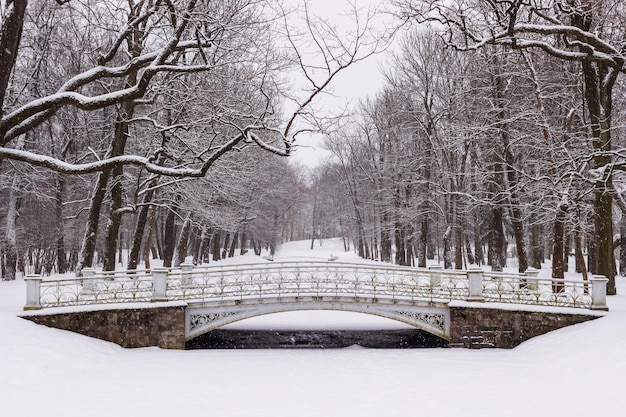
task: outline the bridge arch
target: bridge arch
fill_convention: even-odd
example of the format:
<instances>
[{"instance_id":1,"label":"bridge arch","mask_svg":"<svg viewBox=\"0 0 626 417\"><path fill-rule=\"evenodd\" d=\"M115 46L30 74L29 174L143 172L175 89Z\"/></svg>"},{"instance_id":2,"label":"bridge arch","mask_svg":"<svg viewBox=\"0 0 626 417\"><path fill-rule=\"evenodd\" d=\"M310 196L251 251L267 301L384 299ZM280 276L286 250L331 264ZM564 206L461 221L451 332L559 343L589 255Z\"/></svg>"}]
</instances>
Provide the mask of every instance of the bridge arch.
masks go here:
<instances>
[{"instance_id":1,"label":"bridge arch","mask_svg":"<svg viewBox=\"0 0 626 417\"><path fill-rule=\"evenodd\" d=\"M293 301L282 298L256 300L248 302L244 300L235 302L220 302L189 304L186 310L185 321L185 337L188 341L228 324L247 319L275 313L308 310L328 310L345 311L368 314L402 322L432 334L446 340L450 340L450 313L446 304L416 303L404 303L393 300L362 299L358 300L351 297L294 297Z\"/></svg>"}]
</instances>

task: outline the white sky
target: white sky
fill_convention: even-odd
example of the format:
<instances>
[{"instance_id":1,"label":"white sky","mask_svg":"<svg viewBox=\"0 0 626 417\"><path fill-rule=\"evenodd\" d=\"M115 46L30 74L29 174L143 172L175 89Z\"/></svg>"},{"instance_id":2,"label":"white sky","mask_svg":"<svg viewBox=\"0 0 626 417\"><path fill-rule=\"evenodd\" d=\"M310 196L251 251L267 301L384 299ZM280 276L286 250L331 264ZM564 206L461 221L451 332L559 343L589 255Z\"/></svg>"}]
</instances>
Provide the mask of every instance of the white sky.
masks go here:
<instances>
[{"instance_id":1,"label":"white sky","mask_svg":"<svg viewBox=\"0 0 626 417\"><path fill-rule=\"evenodd\" d=\"M347 107L356 105L360 100L373 95L381 89L383 82L380 67L385 64L386 56L385 52L369 57L363 61L357 63L340 73L333 81L329 90L330 94L326 94L322 99L318 100L316 107L328 111L340 112ZM312 0L309 5L312 13L325 19L345 30L349 29L354 24L353 17L348 15L351 9L351 2L347 0ZM300 146L293 155L294 162L310 167L316 166L325 153L320 146L322 139L321 135L301 135L296 142ZM373 0L354 0L356 7L364 12L370 7L378 7L383 3ZM376 19L377 23L376 27L382 27L384 20L388 20L388 16L379 15ZM297 4L298 0L289 0Z\"/></svg>"}]
</instances>

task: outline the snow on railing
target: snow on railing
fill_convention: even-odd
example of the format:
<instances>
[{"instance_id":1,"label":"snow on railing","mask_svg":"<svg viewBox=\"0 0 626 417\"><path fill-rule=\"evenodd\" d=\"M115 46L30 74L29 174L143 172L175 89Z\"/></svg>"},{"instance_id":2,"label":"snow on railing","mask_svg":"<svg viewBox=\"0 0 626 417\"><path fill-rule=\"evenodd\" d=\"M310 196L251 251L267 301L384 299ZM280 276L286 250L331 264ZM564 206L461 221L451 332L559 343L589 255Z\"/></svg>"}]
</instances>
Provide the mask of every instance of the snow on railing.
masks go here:
<instances>
[{"instance_id":1,"label":"snow on railing","mask_svg":"<svg viewBox=\"0 0 626 417\"><path fill-rule=\"evenodd\" d=\"M459 270L445 270L436 266L428 269L383 265L312 261L306 262L299 261L225 266L196 266L183 263L180 268L155 268L149 271L132 271L97 273L90 269L83 270L83 277L71 279L43 279L39 276L26 276L27 292L25 311L50 307L95 304L183 300L193 302L254 299L269 297L288 297L310 296L323 298L329 296L352 296L356 302L382 298L414 302L418 301L441 302L457 300L571 307L606 310L606 277L594 276L589 282L538 278L536 269L520 274L485 272L481 269Z\"/></svg>"}]
</instances>

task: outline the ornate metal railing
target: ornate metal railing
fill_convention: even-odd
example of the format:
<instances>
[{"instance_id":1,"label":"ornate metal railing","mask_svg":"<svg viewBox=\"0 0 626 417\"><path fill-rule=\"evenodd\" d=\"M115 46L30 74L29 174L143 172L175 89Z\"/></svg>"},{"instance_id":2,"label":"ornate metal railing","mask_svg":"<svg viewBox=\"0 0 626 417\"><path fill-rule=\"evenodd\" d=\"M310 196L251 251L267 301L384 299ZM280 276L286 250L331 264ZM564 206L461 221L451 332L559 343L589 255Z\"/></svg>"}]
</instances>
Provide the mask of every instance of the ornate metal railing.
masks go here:
<instances>
[{"instance_id":1,"label":"ornate metal railing","mask_svg":"<svg viewBox=\"0 0 626 417\"><path fill-rule=\"evenodd\" d=\"M350 296L357 302L365 300L388 299L407 301L445 302L455 300L494 302L569 307L606 310L606 277L595 276L588 282L537 278L537 271L532 270L525 274L486 273L481 270L453 271L434 267L427 269L391 266L380 264L359 264L319 262L281 262L227 266L196 267L187 263L176 269L157 268L150 271L129 271L97 274L91 269L83 270L83 278L44 280L38 276L27 276L27 301L24 309L37 309L56 306L181 300L195 302L218 300L238 300L283 297L309 297Z\"/></svg>"},{"instance_id":2,"label":"ornate metal railing","mask_svg":"<svg viewBox=\"0 0 626 417\"><path fill-rule=\"evenodd\" d=\"M281 263L245 265L219 268L195 268L191 270L170 271L168 278L165 298L172 300L178 299L200 301L207 301L217 299L239 299L265 297L300 296L312 296L316 297L348 295L357 298L383 298L414 301L418 300L443 301L455 298L461 298L468 293L467 280L463 274L450 274L433 281L433 276L428 269L399 268L386 266L339 263L333 262L285 262Z\"/></svg>"}]
</instances>

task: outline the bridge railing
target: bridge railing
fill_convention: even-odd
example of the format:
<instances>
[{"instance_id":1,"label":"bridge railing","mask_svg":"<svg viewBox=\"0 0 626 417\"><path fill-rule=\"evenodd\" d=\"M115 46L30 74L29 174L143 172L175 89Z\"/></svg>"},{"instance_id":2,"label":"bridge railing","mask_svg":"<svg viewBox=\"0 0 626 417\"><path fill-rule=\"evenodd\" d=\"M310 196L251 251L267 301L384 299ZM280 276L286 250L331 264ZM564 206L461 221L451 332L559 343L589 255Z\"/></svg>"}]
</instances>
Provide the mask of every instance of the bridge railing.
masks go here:
<instances>
[{"instance_id":1,"label":"bridge railing","mask_svg":"<svg viewBox=\"0 0 626 417\"><path fill-rule=\"evenodd\" d=\"M606 277L594 276L589 282L538 278L536 270L530 270L525 274L485 272L481 269L459 270L444 270L440 267L415 268L376 264L356 264L336 262L278 262L258 264L195 267L185 263L179 268L157 268L147 271L133 271L98 273L90 269L85 269L81 278L44 280L38 276L27 276L27 299L24 309L29 310L55 306L183 300L187 301L240 300L268 297L304 297L352 296L356 299L388 299L414 302L419 301L442 302L457 300L569 307L606 310Z\"/></svg>"},{"instance_id":2,"label":"bridge railing","mask_svg":"<svg viewBox=\"0 0 626 417\"><path fill-rule=\"evenodd\" d=\"M384 298L412 300L447 300L451 297L460 298L467 293L467 284L464 274L450 275L435 282L430 271L426 270L339 263L283 262L270 265L263 264L243 265L219 268L196 268L169 272L166 293L162 298L207 301L215 299L231 299L291 296L311 296L318 297L334 295L351 295L355 297Z\"/></svg>"}]
</instances>

